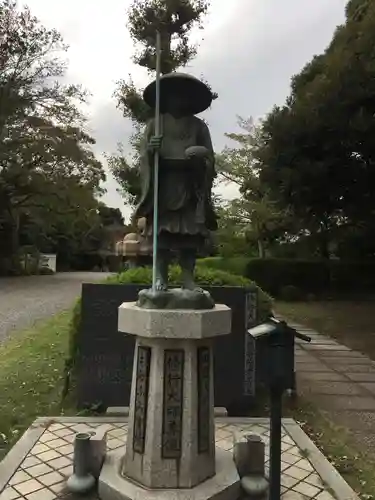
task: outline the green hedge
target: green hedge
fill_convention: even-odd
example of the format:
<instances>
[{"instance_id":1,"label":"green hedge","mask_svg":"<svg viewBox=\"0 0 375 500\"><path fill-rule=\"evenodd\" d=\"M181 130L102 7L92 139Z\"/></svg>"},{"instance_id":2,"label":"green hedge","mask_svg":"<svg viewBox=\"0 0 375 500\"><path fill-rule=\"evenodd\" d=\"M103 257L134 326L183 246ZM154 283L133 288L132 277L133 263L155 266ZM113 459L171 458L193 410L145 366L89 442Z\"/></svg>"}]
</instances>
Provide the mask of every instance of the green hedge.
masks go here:
<instances>
[{"instance_id":1,"label":"green hedge","mask_svg":"<svg viewBox=\"0 0 375 500\"><path fill-rule=\"evenodd\" d=\"M248 263L251 259L248 257L233 257L229 258L221 257L208 257L198 260L199 264L206 267L223 271L238 275L246 276L246 271Z\"/></svg>"},{"instance_id":2,"label":"green hedge","mask_svg":"<svg viewBox=\"0 0 375 500\"><path fill-rule=\"evenodd\" d=\"M212 269L203 265L199 262L195 271L196 282L202 287L209 286L248 286L254 284L251 280L245 277L228 272L216 269ZM115 284L151 284L152 278L152 270L148 267L130 269L110 278L105 282ZM258 287L259 305L259 310L258 314L260 319L267 319L272 308L272 300L270 296ZM172 266L170 270L170 283L172 286L181 284L181 275L179 266Z\"/></svg>"},{"instance_id":3,"label":"green hedge","mask_svg":"<svg viewBox=\"0 0 375 500\"><path fill-rule=\"evenodd\" d=\"M202 287L209 286L239 286L244 287L254 284L252 281L242 276L223 271L211 269L198 263L195 274L197 283ZM106 284L151 284L152 278L152 270L148 267L140 267L125 271L109 278L102 283ZM70 330L69 358L66 362L66 375L69 379L76 356L77 344L77 338L80 326L81 318L81 302L80 299L76 302L73 312ZM268 319L272 310L272 306L273 302L270 296L258 287L258 316L260 321L264 321ZM179 267L173 265L170 270L170 285L179 285L181 275Z\"/></svg>"},{"instance_id":4,"label":"green hedge","mask_svg":"<svg viewBox=\"0 0 375 500\"><path fill-rule=\"evenodd\" d=\"M322 295L327 294L343 294L375 292L375 261L313 260L268 258L262 259L251 259L244 257L224 258L220 257L204 258L199 261L199 265L218 270L224 270L247 277L256 283L264 290L273 296L282 297L285 291L290 295L290 286L294 288L293 295L299 295L303 299L303 295L312 294Z\"/></svg>"},{"instance_id":5,"label":"green hedge","mask_svg":"<svg viewBox=\"0 0 375 500\"><path fill-rule=\"evenodd\" d=\"M253 280L266 291L274 296L279 296L285 286L294 286L304 293L320 294L339 293L347 294L354 293L370 292L375 290L375 261L359 262L335 260L315 261L288 259L251 259L247 265L245 275Z\"/></svg>"}]
</instances>

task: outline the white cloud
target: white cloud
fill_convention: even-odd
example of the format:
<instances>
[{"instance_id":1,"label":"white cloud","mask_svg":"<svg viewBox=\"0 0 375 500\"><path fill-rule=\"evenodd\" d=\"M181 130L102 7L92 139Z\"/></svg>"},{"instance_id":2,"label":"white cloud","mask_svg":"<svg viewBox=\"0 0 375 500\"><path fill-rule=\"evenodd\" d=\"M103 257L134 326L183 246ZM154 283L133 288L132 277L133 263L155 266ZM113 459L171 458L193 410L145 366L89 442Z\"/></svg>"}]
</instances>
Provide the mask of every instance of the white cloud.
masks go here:
<instances>
[{"instance_id":1,"label":"white cloud","mask_svg":"<svg viewBox=\"0 0 375 500\"><path fill-rule=\"evenodd\" d=\"M336 26L343 22L346 0L316 0L309 2L298 0L213 0L212 7L205 23L205 29L193 32L192 41L201 41L198 56L187 69L195 74L204 76L219 94L219 98L204 116L209 122L215 147L219 151L225 144L224 133L236 129L236 115L259 117L271 109L273 105L282 103L288 93L290 80L314 54L322 52L329 42ZM142 87L148 82L147 73L132 63L134 47L126 28L126 11L132 0L108 0L104 3L91 0L65 0L61 2L42 0L27 0L32 11L45 25L58 29L70 46L68 79L86 86L93 94L89 109L91 130L97 140L96 151L101 152L113 152L119 139L126 144L130 137L131 127L116 108L112 95L115 87L115 82L131 73L135 82ZM107 183L108 193L104 199L107 204L121 208L126 214L121 197L117 194L115 181L111 179ZM225 196L236 196L235 188L226 188Z\"/></svg>"}]
</instances>

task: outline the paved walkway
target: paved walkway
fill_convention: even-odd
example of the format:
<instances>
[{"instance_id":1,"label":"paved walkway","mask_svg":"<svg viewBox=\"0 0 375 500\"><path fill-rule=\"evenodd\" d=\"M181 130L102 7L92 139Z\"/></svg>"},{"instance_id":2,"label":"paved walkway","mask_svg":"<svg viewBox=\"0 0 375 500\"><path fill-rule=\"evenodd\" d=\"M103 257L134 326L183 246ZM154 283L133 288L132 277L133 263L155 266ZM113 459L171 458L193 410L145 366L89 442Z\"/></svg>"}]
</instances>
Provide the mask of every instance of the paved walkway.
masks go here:
<instances>
[{"instance_id":1,"label":"paved walkway","mask_svg":"<svg viewBox=\"0 0 375 500\"><path fill-rule=\"evenodd\" d=\"M13 331L29 327L37 320L48 317L70 307L81 292L82 283L99 281L105 279L108 273L79 272L71 272L69 273L58 273L54 275L7 278L0 278L0 343Z\"/></svg>"},{"instance_id":2,"label":"paved walkway","mask_svg":"<svg viewBox=\"0 0 375 500\"><path fill-rule=\"evenodd\" d=\"M310 344L297 340L296 349L297 390L326 412L335 423L348 429L354 438L354 442L375 457L375 362L360 352L354 351L330 338L293 322L288 323L302 333L313 338Z\"/></svg>"},{"instance_id":3,"label":"paved walkway","mask_svg":"<svg viewBox=\"0 0 375 500\"><path fill-rule=\"evenodd\" d=\"M79 496L67 494L66 487L66 479L72 472L73 444L76 432L94 432L102 423L107 425L107 452L111 453L111 458L107 460L102 470L100 481L107 491L113 487L114 464L118 461L125 451L128 427L128 418L92 417L59 417L52 422L47 418L38 419L0 464L0 500L78 500ZM291 419L284 419L282 428L281 455L281 500L359 500L359 498L328 462L297 424ZM250 433L260 435L265 445L265 469L268 474L270 422L267 418L219 418L215 418L215 435L216 447L229 453L233 451L233 440L241 441ZM134 486L134 498L156 498L158 495L148 494ZM209 490L215 492L216 480L212 479ZM179 497L171 493L164 496L170 499ZM95 494L86 500L100 500Z\"/></svg>"}]
</instances>

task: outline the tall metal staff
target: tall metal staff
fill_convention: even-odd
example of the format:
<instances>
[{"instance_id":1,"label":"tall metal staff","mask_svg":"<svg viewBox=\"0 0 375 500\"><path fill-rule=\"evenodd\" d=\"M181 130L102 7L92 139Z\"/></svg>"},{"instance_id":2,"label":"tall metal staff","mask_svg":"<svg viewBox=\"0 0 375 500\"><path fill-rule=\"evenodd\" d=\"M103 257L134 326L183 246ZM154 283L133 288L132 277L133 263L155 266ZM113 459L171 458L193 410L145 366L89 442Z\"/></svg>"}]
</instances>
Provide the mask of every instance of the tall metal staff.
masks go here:
<instances>
[{"instance_id":1,"label":"tall metal staff","mask_svg":"<svg viewBox=\"0 0 375 500\"><path fill-rule=\"evenodd\" d=\"M155 151L154 158L154 188L153 211L153 255L152 278L152 290L156 292L157 266L158 224L158 195L159 173L159 151ZM160 84L161 62L161 36L159 30L156 33L156 85L155 108L155 129L154 133L156 137L160 135Z\"/></svg>"}]
</instances>

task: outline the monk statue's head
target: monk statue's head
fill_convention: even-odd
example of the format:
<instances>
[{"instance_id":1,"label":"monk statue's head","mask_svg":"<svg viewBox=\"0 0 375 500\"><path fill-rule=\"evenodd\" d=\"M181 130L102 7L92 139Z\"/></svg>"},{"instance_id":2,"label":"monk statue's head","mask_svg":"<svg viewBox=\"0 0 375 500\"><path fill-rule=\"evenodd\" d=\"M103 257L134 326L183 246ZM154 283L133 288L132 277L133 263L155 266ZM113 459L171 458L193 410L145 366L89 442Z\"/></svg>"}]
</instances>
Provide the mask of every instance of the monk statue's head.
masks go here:
<instances>
[{"instance_id":1,"label":"monk statue's head","mask_svg":"<svg viewBox=\"0 0 375 500\"><path fill-rule=\"evenodd\" d=\"M177 118L179 118L191 114L190 109L190 101L187 100L185 95L176 91L170 93L166 98L163 111Z\"/></svg>"},{"instance_id":2,"label":"monk statue's head","mask_svg":"<svg viewBox=\"0 0 375 500\"><path fill-rule=\"evenodd\" d=\"M161 113L168 113L176 117L189 116L198 114L209 108L213 99L217 97L205 83L191 75L174 72L160 76L160 107ZM145 88L143 95L144 100L151 109L155 109L156 103L156 79Z\"/></svg>"}]
</instances>

